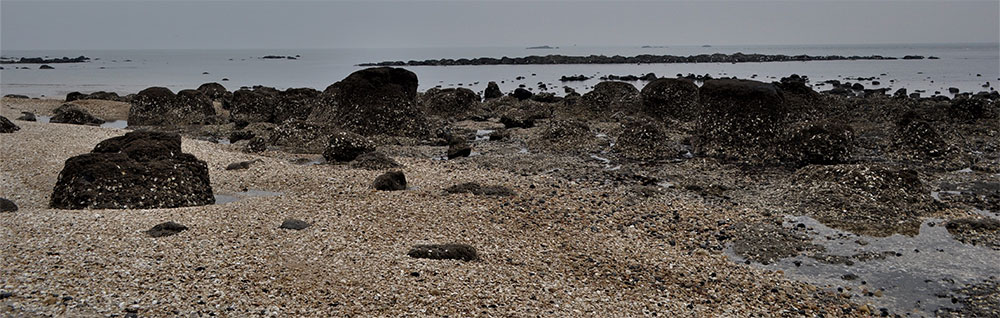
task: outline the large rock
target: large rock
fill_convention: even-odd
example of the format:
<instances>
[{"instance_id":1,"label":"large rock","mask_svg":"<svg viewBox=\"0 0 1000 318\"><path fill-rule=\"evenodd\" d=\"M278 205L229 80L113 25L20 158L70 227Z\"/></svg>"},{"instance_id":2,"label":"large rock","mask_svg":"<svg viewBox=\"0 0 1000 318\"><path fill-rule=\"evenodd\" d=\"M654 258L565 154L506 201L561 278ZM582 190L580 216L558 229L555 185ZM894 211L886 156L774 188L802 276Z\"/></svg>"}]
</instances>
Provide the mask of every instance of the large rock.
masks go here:
<instances>
[{"instance_id":1,"label":"large rock","mask_svg":"<svg viewBox=\"0 0 1000 318\"><path fill-rule=\"evenodd\" d=\"M221 100L226 98L230 94L224 86L218 83L214 82L205 83L200 86L196 89L211 99L216 100Z\"/></svg>"},{"instance_id":2,"label":"large rock","mask_svg":"<svg viewBox=\"0 0 1000 318\"><path fill-rule=\"evenodd\" d=\"M4 198L0 198L0 212L14 212L18 211L18 206L12 201L8 199Z\"/></svg>"},{"instance_id":3,"label":"large rock","mask_svg":"<svg viewBox=\"0 0 1000 318\"><path fill-rule=\"evenodd\" d=\"M325 124L294 119L283 122L267 133L261 132L260 136L267 136L266 141L267 145L276 147L279 150L292 153L305 153L316 154L323 153L327 148L330 137L340 131L341 129Z\"/></svg>"},{"instance_id":4,"label":"large rock","mask_svg":"<svg viewBox=\"0 0 1000 318\"><path fill-rule=\"evenodd\" d=\"M330 100L312 111L308 120L334 124L362 135L383 134L397 136L423 136L427 134L426 121L416 102L418 80L416 74L402 68L380 67L366 69L354 72L344 79L329 86L324 92Z\"/></svg>"},{"instance_id":5,"label":"large rock","mask_svg":"<svg viewBox=\"0 0 1000 318\"><path fill-rule=\"evenodd\" d=\"M500 89L497 83L493 81L488 83L486 88L484 92L484 99L487 100L499 98L503 97L503 94Z\"/></svg>"},{"instance_id":6,"label":"large rock","mask_svg":"<svg viewBox=\"0 0 1000 318\"><path fill-rule=\"evenodd\" d=\"M382 191L394 191L405 190L407 187L407 182L404 173L401 171L389 171L377 177L373 183L373 188Z\"/></svg>"},{"instance_id":7,"label":"large rock","mask_svg":"<svg viewBox=\"0 0 1000 318\"><path fill-rule=\"evenodd\" d=\"M77 106L77 105L71 103L67 103L62 105L53 111L56 114L50 120L51 123L59 123L81 125L85 125L98 126L104 123L105 121L92 115L84 109Z\"/></svg>"},{"instance_id":8,"label":"large rock","mask_svg":"<svg viewBox=\"0 0 1000 318\"><path fill-rule=\"evenodd\" d=\"M593 115L603 116L610 115L617 113L632 113L636 112L641 104L639 91L631 84L625 82L607 81L595 85L593 90L583 95L577 103L577 106L589 112Z\"/></svg>"},{"instance_id":9,"label":"large rock","mask_svg":"<svg viewBox=\"0 0 1000 318\"><path fill-rule=\"evenodd\" d=\"M640 94L642 101L642 109L644 113L652 117L659 119L673 118L683 120L691 120L696 118L701 112L698 101L698 88L693 82L683 79L675 79L663 78L651 82L644 87Z\"/></svg>"},{"instance_id":10,"label":"large rock","mask_svg":"<svg viewBox=\"0 0 1000 318\"><path fill-rule=\"evenodd\" d=\"M895 146L912 159L924 160L941 158L953 152L953 150L937 131L931 123L922 119L915 113L910 112L905 114L897 121L896 125Z\"/></svg>"},{"instance_id":11,"label":"large rock","mask_svg":"<svg viewBox=\"0 0 1000 318\"><path fill-rule=\"evenodd\" d=\"M431 89L424 93L421 104L425 113L429 115L448 119L459 118L468 115L476 109L480 102L480 96L468 88L448 88L446 89Z\"/></svg>"},{"instance_id":12,"label":"large rock","mask_svg":"<svg viewBox=\"0 0 1000 318\"><path fill-rule=\"evenodd\" d=\"M328 140L328 144L323 154L324 158L328 161L333 162L346 162L354 160L361 155L375 150L375 145L364 137L358 134L346 131L338 131L331 135Z\"/></svg>"},{"instance_id":13,"label":"large rock","mask_svg":"<svg viewBox=\"0 0 1000 318\"><path fill-rule=\"evenodd\" d=\"M20 130L20 128L8 119L6 117L0 116L0 133L12 133L16 131Z\"/></svg>"},{"instance_id":14,"label":"large rock","mask_svg":"<svg viewBox=\"0 0 1000 318\"><path fill-rule=\"evenodd\" d=\"M526 89L522 88L518 88L514 90L514 92L510 95L512 96L518 100L524 100L529 99L533 96L532 92Z\"/></svg>"},{"instance_id":15,"label":"large rock","mask_svg":"<svg viewBox=\"0 0 1000 318\"><path fill-rule=\"evenodd\" d=\"M785 148L789 153L789 160L801 165L816 164L824 164L824 165L845 163L850 162L855 145L855 134L853 128L847 124L827 123L816 123L805 126L794 134Z\"/></svg>"},{"instance_id":16,"label":"large rock","mask_svg":"<svg viewBox=\"0 0 1000 318\"><path fill-rule=\"evenodd\" d=\"M151 87L141 91L133 98L129 112L128 121L130 126L174 126L204 124L210 122L216 115L211 99L201 92L196 90L183 90L175 94L167 88L159 87Z\"/></svg>"},{"instance_id":17,"label":"large rock","mask_svg":"<svg viewBox=\"0 0 1000 318\"><path fill-rule=\"evenodd\" d=\"M278 91L272 88L266 87L255 87L253 90L245 89L234 91L231 100L225 104L225 108L231 110L230 117L233 122L272 122L274 108L277 103L278 96Z\"/></svg>"},{"instance_id":18,"label":"large rock","mask_svg":"<svg viewBox=\"0 0 1000 318\"><path fill-rule=\"evenodd\" d=\"M613 147L613 151L628 159L647 162L651 162L682 157L687 151L678 143L670 138L666 132L666 128L662 123L651 120L636 119L627 121L622 124L622 131Z\"/></svg>"},{"instance_id":19,"label":"large rock","mask_svg":"<svg viewBox=\"0 0 1000 318\"><path fill-rule=\"evenodd\" d=\"M699 91L699 99L704 111L698 121L699 151L714 156L752 162L768 161L777 157L777 147L785 128L787 112L782 92L774 85L755 81L726 79L726 80L707 80Z\"/></svg>"},{"instance_id":20,"label":"large rock","mask_svg":"<svg viewBox=\"0 0 1000 318\"><path fill-rule=\"evenodd\" d=\"M127 209L168 208L211 204L215 202L206 163L181 150L181 137L176 134L146 131L137 131L102 141L89 153L68 158L57 180L50 203L53 208L68 209Z\"/></svg>"}]
</instances>

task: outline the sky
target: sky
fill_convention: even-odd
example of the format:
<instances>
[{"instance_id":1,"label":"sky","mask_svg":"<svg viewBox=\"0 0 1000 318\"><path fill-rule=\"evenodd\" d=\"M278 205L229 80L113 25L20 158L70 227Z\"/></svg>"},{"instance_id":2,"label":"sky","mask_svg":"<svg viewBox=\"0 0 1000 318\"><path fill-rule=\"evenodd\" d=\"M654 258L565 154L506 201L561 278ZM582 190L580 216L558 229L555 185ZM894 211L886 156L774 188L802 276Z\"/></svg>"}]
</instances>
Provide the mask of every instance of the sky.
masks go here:
<instances>
[{"instance_id":1,"label":"sky","mask_svg":"<svg viewBox=\"0 0 1000 318\"><path fill-rule=\"evenodd\" d=\"M154 49L341 48L490 47L551 46L720 45L872 44L903 43L1000 43L1000 0L984 1L658 1L403 1L169 1L165 0L97 1L1 0L0 5L0 50L54 49Z\"/></svg>"}]
</instances>

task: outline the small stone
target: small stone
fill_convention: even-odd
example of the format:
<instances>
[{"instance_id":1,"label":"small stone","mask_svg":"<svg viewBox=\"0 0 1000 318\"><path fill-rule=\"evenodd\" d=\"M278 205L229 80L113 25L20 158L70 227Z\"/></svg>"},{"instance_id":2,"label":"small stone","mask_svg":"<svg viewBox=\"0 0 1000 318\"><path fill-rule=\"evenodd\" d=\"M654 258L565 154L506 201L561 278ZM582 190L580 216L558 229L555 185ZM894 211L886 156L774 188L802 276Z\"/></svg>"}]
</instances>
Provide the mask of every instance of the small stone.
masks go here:
<instances>
[{"instance_id":1,"label":"small stone","mask_svg":"<svg viewBox=\"0 0 1000 318\"><path fill-rule=\"evenodd\" d=\"M161 237L170 236L189 229L185 226L174 222L165 222L156 225L151 229L145 232L152 237Z\"/></svg>"},{"instance_id":2,"label":"small stone","mask_svg":"<svg viewBox=\"0 0 1000 318\"><path fill-rule=\"evenodd\" d=\"M413 258L436 259L436 260L447 259L470 261L478 260L479 258L478 253L475 248L469 245L461 244L436 244L432 245L418 245L412 248L407 254L409 256Z\"/></svg>"},{"instance_id":3,"label":"small stone","mask_svg":"<svg viewBox=\"0 0 1000 318\"><path fill-rule=\"evenodd\" d=\"M304 229L310 226L310 224L304 221L296 219L287 219L278 227L282 229L300 230Z\"/></svg>"},{"instance_id":4,"label":"small stone","mask_svg":"<svg viewBox=\"0 0 1000 318\"><path fill-rule=\"evenodd\" d=\"M0 198L0 212L14 212L18 211L18 206L12 201L8 199L4 198Z\"/></svg>"},{"instance_id":5,"label":"small stone","mask_svg":"<svg viewBox=\"0 0 1000 318\"><path fill-rule=\"evenodd\" d=\"M391 171L383 174L379 176L375 179L373 183L373 187L377 190L384 191L390 191L405 190L407 185L406 179L404 173L401 171Z\"/></svg>"}]
</instances>

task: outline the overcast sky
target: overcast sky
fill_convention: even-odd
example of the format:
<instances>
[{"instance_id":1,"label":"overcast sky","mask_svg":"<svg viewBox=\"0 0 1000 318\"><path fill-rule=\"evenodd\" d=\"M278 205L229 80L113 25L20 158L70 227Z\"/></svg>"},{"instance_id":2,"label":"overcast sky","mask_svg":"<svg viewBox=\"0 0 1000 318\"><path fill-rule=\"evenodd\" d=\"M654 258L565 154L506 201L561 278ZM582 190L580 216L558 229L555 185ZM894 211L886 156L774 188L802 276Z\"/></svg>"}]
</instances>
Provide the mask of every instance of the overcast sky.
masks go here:
<instances>
[{"instance_id":1,"label":"overcast sky","mask_svg":"<svg viewBox=\"0 0 1000 318\"><path fill-rule=\"evenodd\" d=\"M0 48L6 50L31 49L281 48L347 48L569 45L596 46L670 45L839 44L1000 42L1000 1L716 1L600 2L566 1L525 2L515 1L388 2L300 1L21 1L1 0L0 5Z\"/></svg>"}]
</instances>

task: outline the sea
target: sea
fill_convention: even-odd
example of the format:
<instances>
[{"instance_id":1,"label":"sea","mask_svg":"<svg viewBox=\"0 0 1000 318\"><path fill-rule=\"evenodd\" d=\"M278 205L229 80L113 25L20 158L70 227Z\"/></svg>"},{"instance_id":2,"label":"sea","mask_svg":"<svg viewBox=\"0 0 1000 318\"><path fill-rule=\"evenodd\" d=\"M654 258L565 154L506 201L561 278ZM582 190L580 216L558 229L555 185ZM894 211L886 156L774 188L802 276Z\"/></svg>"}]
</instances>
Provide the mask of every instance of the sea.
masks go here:
<instances>
[{"instance_id":1,"label":"sea","mask_svg":"<svg viewBox=\"0 0 1000 318\"><path fill-rule=\"evenodd\" d=\"M682 56L719 53L747 53L797 55L880 55L890 57L910 55L934 56L940 59L906 60L871 60L741 63L547 65L437 66L404 67L418 74L420 92L435 87L465 87L481 93L490 81L496 81L504 92L508 92L522 85L536 92L542 91L539 84L545 84L547 91L562 95L564 85L582 93L588 91L606 75L639 75L653 73L661 77L691 74L725 77L752 78L762 81L774 81L792 74L808 76L813 85L828 80L860 83L867 88L906 88L911 92L922 91L922 97L938 93L949 96L948 89L953 87L965 92L992 91L1000 84L1000 43L984 44L825 45L600 47L571 46L548 49L531 49L520 47L333 49L145 50L0 50L4 58L35 57L74 57L83 55L93 59L88 63L51 64L55 69L42 71L37 64L4 64L0 74L0 94L19 94L31 97L63 98L67 93L104 91L131 94L151 86L163 86L175 91L196 88L203 83L218 82L231 91L245 86L264 85L280 89L308 87L321 90L362 68L357 64L384 61L490 57L520 57L534 55L611 55L632 56L643 54ZM586 75L594 78L581 82L560 82L560 77L568 75ZM299 56L295 59L261 59L266 55ZM832 88L826 85L813 87L820 91ZM640 89L645 82L631 82ZM874 80L851 80L860 77Z\"/></svg>"}]
</instances>

